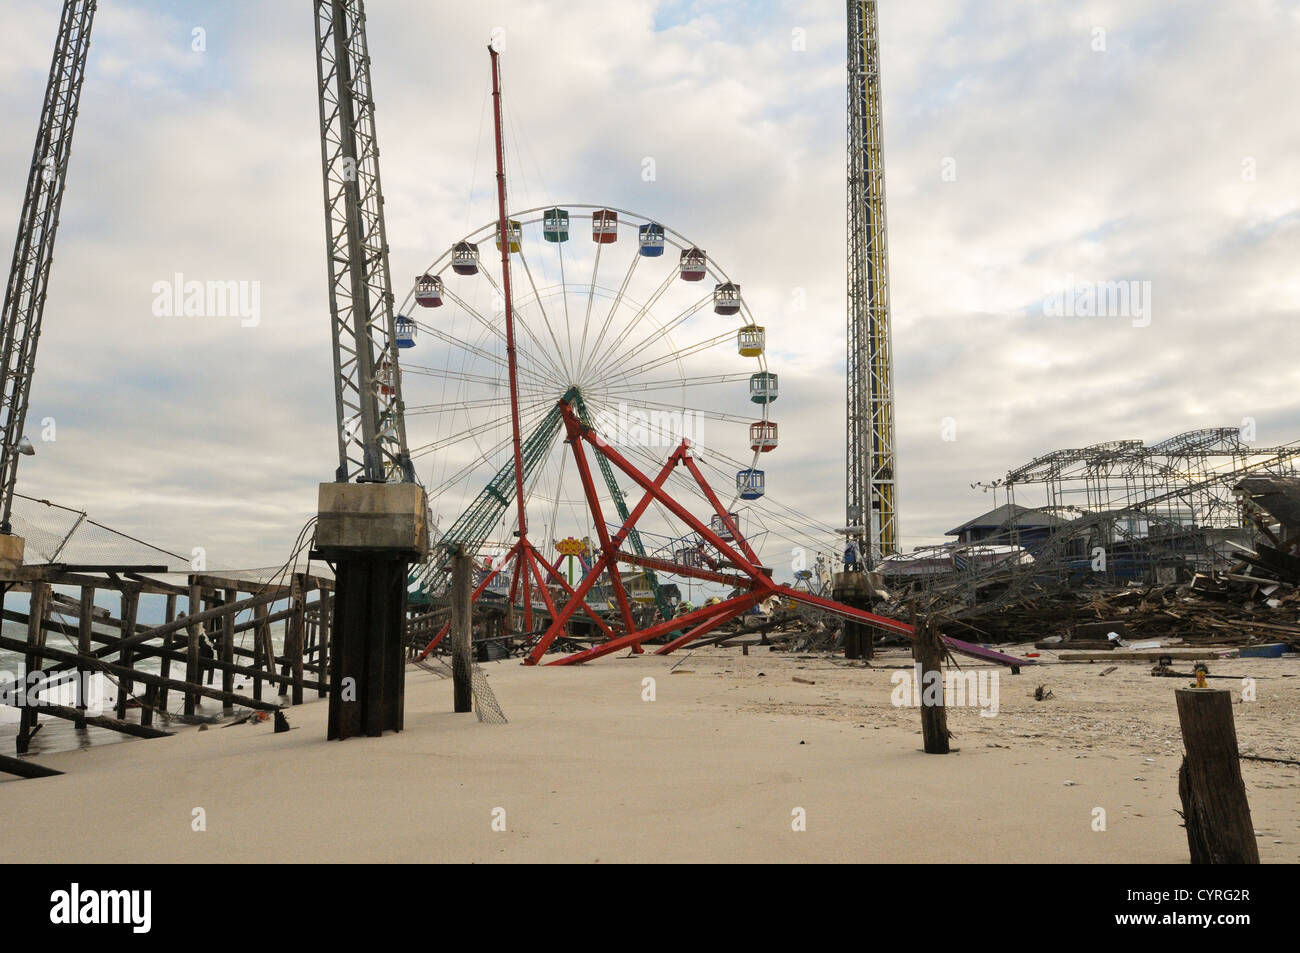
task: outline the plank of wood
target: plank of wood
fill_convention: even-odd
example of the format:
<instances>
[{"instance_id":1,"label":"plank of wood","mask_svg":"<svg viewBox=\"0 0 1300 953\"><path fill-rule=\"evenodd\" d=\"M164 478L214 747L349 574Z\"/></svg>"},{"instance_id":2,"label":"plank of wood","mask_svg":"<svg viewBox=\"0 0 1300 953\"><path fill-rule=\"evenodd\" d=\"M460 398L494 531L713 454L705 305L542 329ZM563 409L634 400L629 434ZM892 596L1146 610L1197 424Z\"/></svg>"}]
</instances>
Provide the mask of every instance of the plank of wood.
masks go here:
<instances>
[{"instance_id":1,"label":"plank of wood","mask_svg":"<svg viewBox=\"0 0 1300 953\"><path fill-rule=\"evenodd\" d=\"M1119 650L1100 652L1075 652L1063 651L1057 657L1063 661L1148 661L1154 664L1162 657L1180 660L1208 660L1226 658L1228 653L1236 653L1236 648L1208 648L1204 649L1164 649L1145 651L1123 651Z\"/></svg>"},{"instance_id":2,"label":"plank of wood","mask_svg":"<svg viewBox=\"0 0 1300 953\"><path fill-rule=\"evenodd\" d=\"M33 762L11 757L0 753L0 772L11 774L28 779L62 775L64 772L58 771Z\"/></svg>"}]
</instances>

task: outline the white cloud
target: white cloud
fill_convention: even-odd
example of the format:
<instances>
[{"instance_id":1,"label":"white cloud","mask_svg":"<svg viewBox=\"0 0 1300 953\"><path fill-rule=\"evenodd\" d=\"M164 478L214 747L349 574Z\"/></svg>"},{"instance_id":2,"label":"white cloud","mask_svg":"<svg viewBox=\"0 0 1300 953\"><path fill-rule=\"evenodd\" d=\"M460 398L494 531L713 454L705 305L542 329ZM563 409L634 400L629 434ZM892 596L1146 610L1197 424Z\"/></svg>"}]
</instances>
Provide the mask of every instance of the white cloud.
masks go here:
<instances>
[{"instance_id":1,"label":"white cloud","mask_svg":"<svg viewBox=\"0 0 1300 953\"><path fill-rule=\"evenodd\" d=\"M881 23L902 516L905 544L929 541L992 501L967 487L1052 448L1126 437L1152 438L1257 416L1263 442L1296 439L1297 369L1287 346L1300 313L1298 199L1300 135L1286 96L1300 85L1295 4L945 2L882 5ZM335 464L311 17L305 5L116 2L99 7L29 417L57 416L60 438L21 465L24 491L88 508L98 520L173 547L206 544L214 564L279 563ZM844 329L844 30L840 3L779 4L754 17L735 4L571 3L370 3L369 29L394 281L400 290L454 239L493 217L486 40L503 26L512 205L598 201L651 214L706 246L739 282L765 324L784 395L774 407L784 443L766 462L772 495L831 524L842 523ZM0 213L15 221L57 17L54 7L29 0L8 6L0 36L0 109L9 134L0 143ZM189 278L261 281L263 324L152 317L150 286L180 270ZM1045 319L1033 309L1065 278L1151 280L1156 311L1147 329L1113 319ZM190 50L190 28L207 29L207 52ZM939 420L957 419L958 441L940 440ZM1107 52L1089 49L1092 27L1107 29ZM642 157L656 158L658 181L640 180ZM794 287L806 289L808 311L790 312ZM791 28L806 29L807 51L791 50ZM956 159L957 181L940 180L943 158ZM1255 180L1242 178L1243 158L1254 159Z\"/></svg>"}]
</instances>

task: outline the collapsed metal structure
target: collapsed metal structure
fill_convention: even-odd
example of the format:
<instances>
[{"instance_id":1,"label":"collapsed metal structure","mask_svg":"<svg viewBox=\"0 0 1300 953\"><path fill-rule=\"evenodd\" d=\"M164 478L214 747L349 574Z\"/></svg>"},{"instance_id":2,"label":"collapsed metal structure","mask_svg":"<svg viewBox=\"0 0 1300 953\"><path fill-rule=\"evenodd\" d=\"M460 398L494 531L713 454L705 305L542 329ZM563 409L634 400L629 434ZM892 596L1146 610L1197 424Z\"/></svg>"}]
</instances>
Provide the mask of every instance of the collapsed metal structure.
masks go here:
<instances>
[{"instance_id":1,"label":"collapsed metal structure","mask_svg":"<svg viewBox=\"0 0 1300 953\"><path fill-rule=\"evenodd\" d=\"M1168 584L1187 580L1194 574L1223 570L1241 560L1243 548L1249 548L1258 531L1257 523L1234 489L1244 479L1254 476L1300 477L1300 442L1266 447L1244 437L1241 428L1210 428L1185 432L1149 445L1140 440L1120 440L1048 452L1011 471L990 486L1003 490L1011 508L1026 507L1045 517L1052 529L1029 536L1013 518L1004 533L987 542L1001 544L1010 555L1001 561L969 562L963 570L917 581L917 588L946 591L948 600L980 611L1020 599L1030 590L1044 592L1076 585L1115 587L1129 583Z\"/></svg>"},{"instance_id":2,"label":"collapsed metal structure","mask_svg":"<svg viewBox=\"0 0 1300 953\"><path fill-rule=\"evenodd\" d=\"M625 649L643 652L643 644L672 636L655 651L663 655L703 638L712 630L736 618L764 599L777 596L880 629L911 636L913 626L776 582L739 531L739 527L709 485L693 457L689 441L682 440L653 479L642 472L580 418L565 400L558 405L600 544L599 556L576 590L552 569L558 592L552 594L537 565L549 568L544 560L528 558L523 538L508 556L515 566L530 565L548 624L537 631L525 661L538 665L579 610L592 618L605 640L547 664L564 665L585 662ZM617 569L620 562L734 587L728 599L641 627L633 615ZM711 569L625 552L622 548L639 520L654 502L662 506L712 550ZM605 459L643 491L644 496L613 531L606 521L586 449ZM708 525L680 504L665 488L668 479L681 466L704 493L714 510ZM945 636L944 641L952 650L980 660L1006 665L1015 670L1031 662ZM586 599L602 575L608 576L620 613L612 626ZM508 562L502 559L472 593L475 602ZM433 651L448 632L449 623L425 646L421 659ZM533 609L525 602L530 633ZM558 605L561 592L568 600Z\"/></svg>"}]
</instances>

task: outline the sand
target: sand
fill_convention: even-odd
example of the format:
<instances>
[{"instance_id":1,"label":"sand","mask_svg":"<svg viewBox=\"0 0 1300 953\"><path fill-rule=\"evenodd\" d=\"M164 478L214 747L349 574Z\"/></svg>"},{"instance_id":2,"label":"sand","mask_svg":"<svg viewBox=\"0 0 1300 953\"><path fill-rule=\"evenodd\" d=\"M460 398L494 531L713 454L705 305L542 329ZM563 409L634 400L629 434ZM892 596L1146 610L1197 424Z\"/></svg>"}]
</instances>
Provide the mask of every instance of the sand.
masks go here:
<instances>
[{"instance_id":1,"label":"sand","mask_svg":"<svg viewBox=\"0 0 1300 953\"><path fill-rule=\"evenodd\" d=\"M181 730L173 737L46 755L39 761L68 774L57 778L0 782L0 860L64 862L410 862L835 862L1187 862L1188 852L1179 817L1176 776L1182 752L1172 691L1184 681L1152 677L1145 663L1124 663L1103 678L1104 664L1059 664L1000 676L998 716L981 718L977 709L949 710L957 753L941 757L920 752L919 713L890 705L893 669L910 663L897 649L879 655L872 669L839 659L712 648L688 655L605 658L581 667L524 668L513 660L483 666L510 723L497 726L451 712L451 681L411 667L403 733L326 743L324 701L288 710L292 731L275 735L269 723ZM1300 756L1300 659L1212 662L1214 674L1257 675L1257 699L1233 706L1242 750L1275 757ZM1300 862L1300 767L1242 762L1262 859L1267 863ZM655 678L655 701L643 701L644 678ZM1032 691L1045 682L1054 697L1035 702ZM201 809L207 830L193 831L195 811ZM1105 811L1105 830L1095 830L1098 807ZM1216 682L1241 694L1238 681Z\"/></svg>"}]
</instances>

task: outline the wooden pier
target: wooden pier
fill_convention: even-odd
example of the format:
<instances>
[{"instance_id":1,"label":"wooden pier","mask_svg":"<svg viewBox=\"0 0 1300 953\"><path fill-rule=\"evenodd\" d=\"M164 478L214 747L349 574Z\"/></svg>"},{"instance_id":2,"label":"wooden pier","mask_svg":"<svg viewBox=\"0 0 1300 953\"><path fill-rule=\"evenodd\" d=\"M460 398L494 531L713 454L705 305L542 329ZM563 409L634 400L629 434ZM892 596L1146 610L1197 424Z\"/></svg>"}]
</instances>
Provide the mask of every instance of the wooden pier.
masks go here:
<instances>
[{"instance_id":1,"label":"wooden pier","mask_svg":"<svg viewBox=\"0 0 1300 953\"><path fill-rule=\"evenodd\" d=\"M235 707L270 712L302 703L309 690L324 698L327 690L333 578L303 572L277 573L266 579L211 573L167 574L166 567L45 564L0 571L0 592L4 620L26 625L25 639L0 633L0 648L24 655L26 672L42 672L42 682L62 673L101 673L118 685L114 705L101 714L88 714L83 696L76 705L26 704L24 688L40 690L26 680L0 686L4 703L21 709L16 754L26 754L41 714L145 738L165 736L171 720L194 721L201 697L222 702L222 715L233 716ZM163 599L164 622L148 626L138 619L142 595ZM13 593L30 594L28 613L9 608L6 597ZM282 651L276 652L270 631L273 623L285 625ZM234 692L236 674L252 678L251 696ZM113 592L118 612L95 605L100 592ZM158 672L141 670L140 661L158 659ZM251 631L251 646L237 645L238 637ZM138 720L127 716L138 707Z\"/></svg>"}]
</instances>

